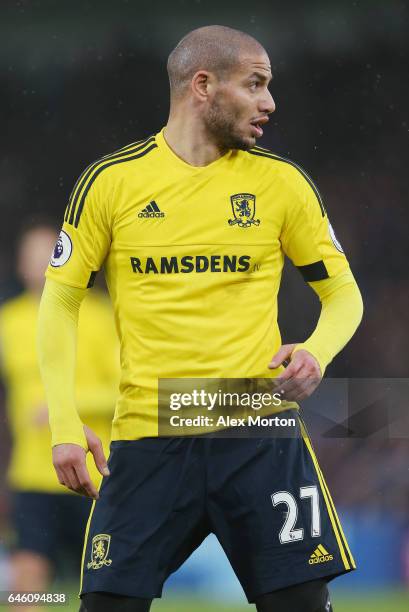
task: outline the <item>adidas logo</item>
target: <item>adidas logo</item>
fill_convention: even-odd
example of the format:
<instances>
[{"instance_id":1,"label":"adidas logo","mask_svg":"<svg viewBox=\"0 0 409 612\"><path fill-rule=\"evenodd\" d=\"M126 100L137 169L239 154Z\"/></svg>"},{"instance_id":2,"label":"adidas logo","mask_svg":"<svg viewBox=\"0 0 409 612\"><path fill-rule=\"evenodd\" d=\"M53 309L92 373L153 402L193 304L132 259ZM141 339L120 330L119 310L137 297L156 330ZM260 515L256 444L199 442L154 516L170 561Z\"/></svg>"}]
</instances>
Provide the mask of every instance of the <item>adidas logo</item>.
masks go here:
<instances>
[{"instance_id":1,"label":"adidas logo","mask_svg":"<svg viewBox=\"0 0 409 612\"><path fill-rule=\"evenodd\" d=\"M326 562L334 560L333 559L333 555L329 554L329 552L320 544L311 555L309 560L308 563L310 564L314 564Z\"/></svg>"},{"instance_id":2,"label":"adidas logo","mask_svg":"<svg viewBox=\"0 0 409 612\"><path fill-rule=\"evenodd\" d=\"M161 212L158 206L155 201L151 201L138 215L139 218L160 218L165 216L165 213Z\"/></svg>"}]
</instances>

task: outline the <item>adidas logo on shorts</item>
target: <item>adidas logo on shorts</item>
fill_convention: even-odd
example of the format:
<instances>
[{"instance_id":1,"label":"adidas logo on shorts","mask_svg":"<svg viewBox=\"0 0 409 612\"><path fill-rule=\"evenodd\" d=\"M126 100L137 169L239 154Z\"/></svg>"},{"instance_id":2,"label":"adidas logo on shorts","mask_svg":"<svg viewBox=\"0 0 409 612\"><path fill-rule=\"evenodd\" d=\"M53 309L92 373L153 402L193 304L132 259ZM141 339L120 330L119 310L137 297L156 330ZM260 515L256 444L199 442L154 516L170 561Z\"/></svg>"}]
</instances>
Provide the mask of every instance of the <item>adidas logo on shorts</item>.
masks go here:
<instances>
[{"instance_id":1,"label":"adidas logo on shorts","mask_svg":"<svg viewBox=\"0 0 409 612\"><path fill-rule=\"evenodd\" d=\"M161 212L158 206L155 201L151 201L150 204L145 207L138 215L139 218L161 218L165 216L165 213Z\"/></svg>"},{"instance_id":2,"label":"adidas logo on shorts","mask_svg":"<svg viewBox=\"0 0 409 612\"><path fill-rule=\"evenodd\" d=\"M311 555L309 560L308 563L312 565L313 564L321 563L331 561L333 560L333 555L332 555L320 544Z\"/></svg>"}]
</instances>

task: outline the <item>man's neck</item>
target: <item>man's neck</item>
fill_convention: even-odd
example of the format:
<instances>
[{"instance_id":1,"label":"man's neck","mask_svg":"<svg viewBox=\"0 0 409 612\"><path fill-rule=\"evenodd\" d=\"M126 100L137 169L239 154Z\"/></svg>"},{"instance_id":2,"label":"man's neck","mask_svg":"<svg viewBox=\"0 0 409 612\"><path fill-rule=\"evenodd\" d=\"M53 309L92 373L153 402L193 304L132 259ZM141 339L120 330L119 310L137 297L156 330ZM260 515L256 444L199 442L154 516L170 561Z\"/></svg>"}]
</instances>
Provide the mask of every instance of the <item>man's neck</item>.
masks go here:
<instances>
[{"instance_id":1,"label":"man's neck","mask_svg":"<svg viewBox=\"0 0 409 612\"><path fill-rule=\"evenodd\" d=\"M193 117L179 111L171 113L164 132L164 136L167 143L174 153L184 161L192 166L201 167L206 166L215 161L226 153L226 150L222 150L215 142L211 140L202 122L200 122Z\"/></svg>"}]
</instances>

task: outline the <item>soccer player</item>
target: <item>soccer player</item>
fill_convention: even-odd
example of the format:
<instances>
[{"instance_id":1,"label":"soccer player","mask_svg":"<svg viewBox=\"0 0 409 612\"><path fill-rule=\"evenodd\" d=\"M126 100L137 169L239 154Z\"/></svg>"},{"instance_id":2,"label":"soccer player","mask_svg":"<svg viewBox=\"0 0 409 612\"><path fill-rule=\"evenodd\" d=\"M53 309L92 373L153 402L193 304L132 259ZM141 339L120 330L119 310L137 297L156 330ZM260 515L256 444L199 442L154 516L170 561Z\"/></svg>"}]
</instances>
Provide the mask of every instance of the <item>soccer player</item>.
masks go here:
<instances>
[{"instance_id":1,"label":"soccer player","mask_svg":"<svg viewBox=\"0 0 409 612\"><path fill-rule=\"evenodd\" d=\"M48 423L48 411L40 375L36 348L37 322L40 299L44 284L44 273L55 244L55 228L44 221L25 228L19 238L17 258L18 273L24 288L20 294L4 303L0 309L1 374L7 391L7 412L12 434L12 449L8 474L8 479L12 494L11 524L15 532L15 546L11 557L12 569L12 589L16 591L48 590L55 569L60 569L62 560L71 558L72 567L76 567L80 560L83 537L91 501L72 493L59 483L52 465L50 448L51 438ZM107 298L100 292L91 292L84 301L79 324L78 365L76 376L76 397L81 416L95 434L95 448L103 463L104 455L97 439L102 440L104 448L108 448L114 400L117 395L118 377L118 346L111 307ZM101 478L93 462L89 462L90 478L97 485Z\"/></svg>"},{"instance_id":2,"label":"soccer player","mask_svg":"<svg viewBox=\"0 0 409 612\"><path fill-rule=\"evenodd\" d=\"M82 567L81 611L149 611L152 599L161 596L162 585L211 531L217 536L248 598L260 612L321 612L332 610L326 582L356 567L296 403L314 391L328 364L352 336L362 316L362 299L346 259L330 225L321 196L306 172L294 163L255 145L275 106L268 88L271 77L270 61L264 48L250 35L222 26L207 26L186 34L169 56L170 114L166 127L154 135L127 146L91 164L78 179L66 209L60 238L61 252L51 260L42 300L39 346L51 413L54 464L61 484L95 498L86 533ZM278 385L284 401L274 411L287 410L296 417L298 436L225 439L209 435L180 437L158 436L158 387L160 378L234 378L238 379L269 378ZM72 380L77 315L89 282L103 265L115 311L121 346L122 379L113 425L109 472L98 493L84 470L89 438L76 411ZM286 253L321 300L322 310L316 329L304 342L281 346L276 299Z\"/></svg>"}]
</instances>

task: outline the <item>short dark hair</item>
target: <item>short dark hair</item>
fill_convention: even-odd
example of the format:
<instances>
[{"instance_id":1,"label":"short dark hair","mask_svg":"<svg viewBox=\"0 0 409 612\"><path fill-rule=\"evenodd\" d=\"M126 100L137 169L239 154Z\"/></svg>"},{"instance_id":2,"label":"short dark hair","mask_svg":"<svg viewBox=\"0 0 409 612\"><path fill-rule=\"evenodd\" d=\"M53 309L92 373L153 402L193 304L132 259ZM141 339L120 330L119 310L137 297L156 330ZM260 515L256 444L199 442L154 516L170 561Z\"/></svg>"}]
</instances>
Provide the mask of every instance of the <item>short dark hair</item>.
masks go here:
<instances>
[{"instance_id":1,"label":"short dark hair","mask_svg":"<svg viewBox=\"0 0 409 612\"><path fill-rule=\"evenodd\" d=\"M184 93L195 73L201 69L213 72L220 78L225 78L237 64L240 55L245 51L249 50L263 52L264 48L256 39L246 33L226 26L214 25L195 29L184 36L169 56L167 64L171 94L171 98L177 97Z\"/></svg>"}]
</instances>

